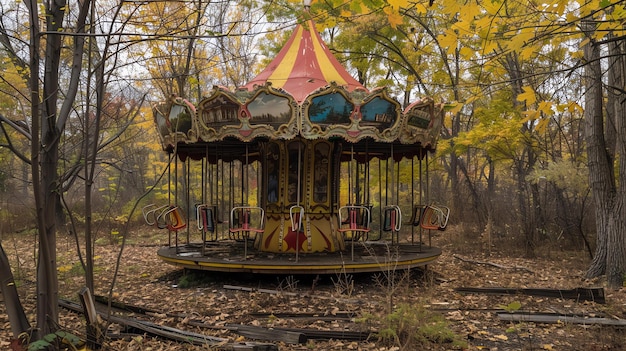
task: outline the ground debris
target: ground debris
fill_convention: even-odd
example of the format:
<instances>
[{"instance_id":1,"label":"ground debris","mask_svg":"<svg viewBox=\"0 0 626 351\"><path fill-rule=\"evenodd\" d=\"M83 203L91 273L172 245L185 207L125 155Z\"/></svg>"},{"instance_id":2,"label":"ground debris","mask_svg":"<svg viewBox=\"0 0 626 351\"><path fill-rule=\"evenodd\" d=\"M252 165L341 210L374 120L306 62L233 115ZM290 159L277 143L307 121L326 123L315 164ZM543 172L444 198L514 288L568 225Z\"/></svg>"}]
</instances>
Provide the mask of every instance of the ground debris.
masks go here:
<instances>
[{"instance_id":1,"label":"ground debris","mask_svg":"<svg viewBox=\"0 0 626 351\"><path fill-rule=\"evenodd\" d=\"M524 295L570 299L581 301L591 301L602 304L606 302L603 288L585 288L563 289L531 288L516 288L494 287L460 287L455 289L455 291L469 293L501 294L516 295Z\"/></svg>"},{"instance_id":2,"label":"ground debris","mask_svg":"<svg viewBox=\"0 0 626 351\"><path fill-rule=\"evenodd\" d=\"M109 315L98 310L98 314L102 319L119 325L138 334L147 334L179 342L183 342L201 346L208 345L213 349L227 351L235 350L248 351L271 351L278 350L277 346L272 344L249 342L231 342L227 339L182 330L175 328L157 324L150 321L127 317L121 317ZM83 313L83 309L80 305L68 300L60 300L59 305L74 312Z\"/></svg>"},{"instance_id":3,"label":"ground debris","mask_svg":"<svg viewBox=\"0 0 626 351\"><path fill-rule=\"evenodd\" d=\"M521 322L529 322L553 324L557 323L591 325L597 325L619 327L626 327L626 320L622 319L615 319L586 316L576 316L557 314L525 313L521 313L517 312L513 313L507 313L503 312L497 314L500 319L504 321Z\"/></svg>"}]
</instances>

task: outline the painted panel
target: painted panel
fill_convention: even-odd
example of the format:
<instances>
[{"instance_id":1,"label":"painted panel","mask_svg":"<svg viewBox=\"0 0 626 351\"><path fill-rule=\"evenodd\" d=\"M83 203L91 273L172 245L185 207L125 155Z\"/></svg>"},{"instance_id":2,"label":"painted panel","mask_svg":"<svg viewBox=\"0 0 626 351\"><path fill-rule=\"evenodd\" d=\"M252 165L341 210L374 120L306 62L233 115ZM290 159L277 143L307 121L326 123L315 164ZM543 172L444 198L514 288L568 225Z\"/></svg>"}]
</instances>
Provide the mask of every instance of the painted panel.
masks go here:
<instances>
[{"instance_id":1,"label":"painted panel","mask_svg":"<svg viewBox=\"0 0 626 351\"><path fill-rule=\"evenodd\" d=\"M311 123L327 126L331 124L338 125L350 125L351 122L350 117L354 109L354 104L350 102L340 92L336 92L327 94L314 97L311 101L311 104L308 109L308 117Z\"/></svg>"},{"instance_id":2,"label":"painted panel","mask_svg":"<svg viewBox=\"0 0 626 351\"><path fill-rule=\"evenodd\" d=\"M377 128L381 132L386 129L390 128L395 124L398 119L397 105L378 96L361 106L360 110L362 118L360 126L372 126Z\"/></svg>"},{"instance_id":3,"label":"painted panel","mask_svg":"<svg viewBox=\"0 0 626 351\"><path fill-rule=\"evenodd\" d=\"M250 125L261 124L271 125L273 128L278 129L283 124L287 124L290 120L292 114L290 102L287 98L271 94L265 92L261 92L246 106L250 114Z\"/></svg>"}]
</instances>

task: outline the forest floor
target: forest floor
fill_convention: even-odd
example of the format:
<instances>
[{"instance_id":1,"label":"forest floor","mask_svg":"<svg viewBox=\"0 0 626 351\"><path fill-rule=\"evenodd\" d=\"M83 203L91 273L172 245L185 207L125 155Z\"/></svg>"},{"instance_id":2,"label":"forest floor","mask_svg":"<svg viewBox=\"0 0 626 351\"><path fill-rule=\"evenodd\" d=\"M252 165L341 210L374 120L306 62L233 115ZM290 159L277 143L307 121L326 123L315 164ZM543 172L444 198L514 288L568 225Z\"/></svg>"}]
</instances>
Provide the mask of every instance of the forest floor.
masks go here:
<instances>
[{"instance_id":1,"label":"forest floor","mask_svg":"<svg viewBox=\"0 0 626 351\"><path fill-rule=\"evenodd\" d=\"M444 254L426 270L377 274L341 275L320 277L236 275L186 271L164 263L155 255L158 247L167 243L167 236L161 233L139 230L131 235L120 257L121 264L111 296L117 301L162 312L133 318L146 318L157 324L238 342L274 343L280 350L608 350L625 350L626 334L623 328L586 324L579 324L558 320L554 323L512 322L500 320L498 313L547 313L565 316L597 317L626 320L626 289L605 291L606 303L550 297L541 297L517 294L507 295L460 293L455 289L465 287L493 287L561 289L604 287L604 281L582 279L590 258L583 252L547 251L532 259L513 257L510 249L498 251L498 243L487 256L482 242L462 234L459 229L451 228L435 235L431 244L443 248ZM34 235L2 236L2 246L9 256L20 295L30 320L34 323L36 297L35 282ZM226 325L243 325L271 328L289 328L371 332L369 339L363 341L311 339L299 344L247 339L229 329ZM60 236L58 243L60 298L77 301L77 294L84 283L81 268L75 253L76 245L72 237ZM113 237L98 240L96 247L96 295L108 295L121 247ZM208 350L208 346L200 346L137 335L119 339L107 339L104 350ZM60 326L75 335L84 336L84 316L60 309ZM0 350L7 350L12 337L4 304L4 298L0 296ZM227 289L225 285L231 285L268 291L243 291ZM120 332L119 326L112 324L107 332L114 334Z\"/></svg>"}]
</instances>

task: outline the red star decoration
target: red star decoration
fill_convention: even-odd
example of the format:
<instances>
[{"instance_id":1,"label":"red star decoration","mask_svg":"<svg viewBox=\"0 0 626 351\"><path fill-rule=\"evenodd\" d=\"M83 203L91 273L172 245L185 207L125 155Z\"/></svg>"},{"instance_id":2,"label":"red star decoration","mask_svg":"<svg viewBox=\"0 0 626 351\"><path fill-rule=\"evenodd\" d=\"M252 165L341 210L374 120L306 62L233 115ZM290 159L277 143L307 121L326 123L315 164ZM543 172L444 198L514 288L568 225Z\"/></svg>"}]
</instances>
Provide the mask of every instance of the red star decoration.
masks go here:
<instances>
[{"instance_id":1,"label":"red star decoration","mask_svg":"<svg viewBox=\"0 0 626 351\"><path fill-rule=\"evenodd\" d=\"M287 234L285 235L284 240L287 244L287 251L291 249L296 250L296 238L301 249L298 251L303 251L302 246L307 240L307 238L304 232L298 232L294 231L290 226Z\"/></svg>"}]
</instances>

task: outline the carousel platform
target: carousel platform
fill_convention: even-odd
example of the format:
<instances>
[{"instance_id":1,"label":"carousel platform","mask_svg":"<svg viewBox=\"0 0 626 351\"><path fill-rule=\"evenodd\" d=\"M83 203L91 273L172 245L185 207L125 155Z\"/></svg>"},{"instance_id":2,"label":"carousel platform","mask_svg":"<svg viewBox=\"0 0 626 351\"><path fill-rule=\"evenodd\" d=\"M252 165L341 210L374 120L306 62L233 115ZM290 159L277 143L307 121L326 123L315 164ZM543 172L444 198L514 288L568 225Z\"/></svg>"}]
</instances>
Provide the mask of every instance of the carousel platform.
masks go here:
<instances>
[{"instance_id":1,"label":"carousel platform","mask_svg":"<svg viewBox=\"0 0 626 351\"><path fill-rule=\"evenodd\" d=\"M349 244L344 252L300 253L297 258L294 253L278 253L258 252L249 247L244 258L244 246L243 242L228 241L206 242L203 248L201 243L192 243L181 245L177 247L164 247L158 250L158 256L167 263L188 269L227 272L255 273L264 274L327 274L372 272L411 268L425 266L436 260L442 253L440 248L417 244L407 244L393 245L383 242L355 242L353 255Z\"/></svg>"}]
</instances>

